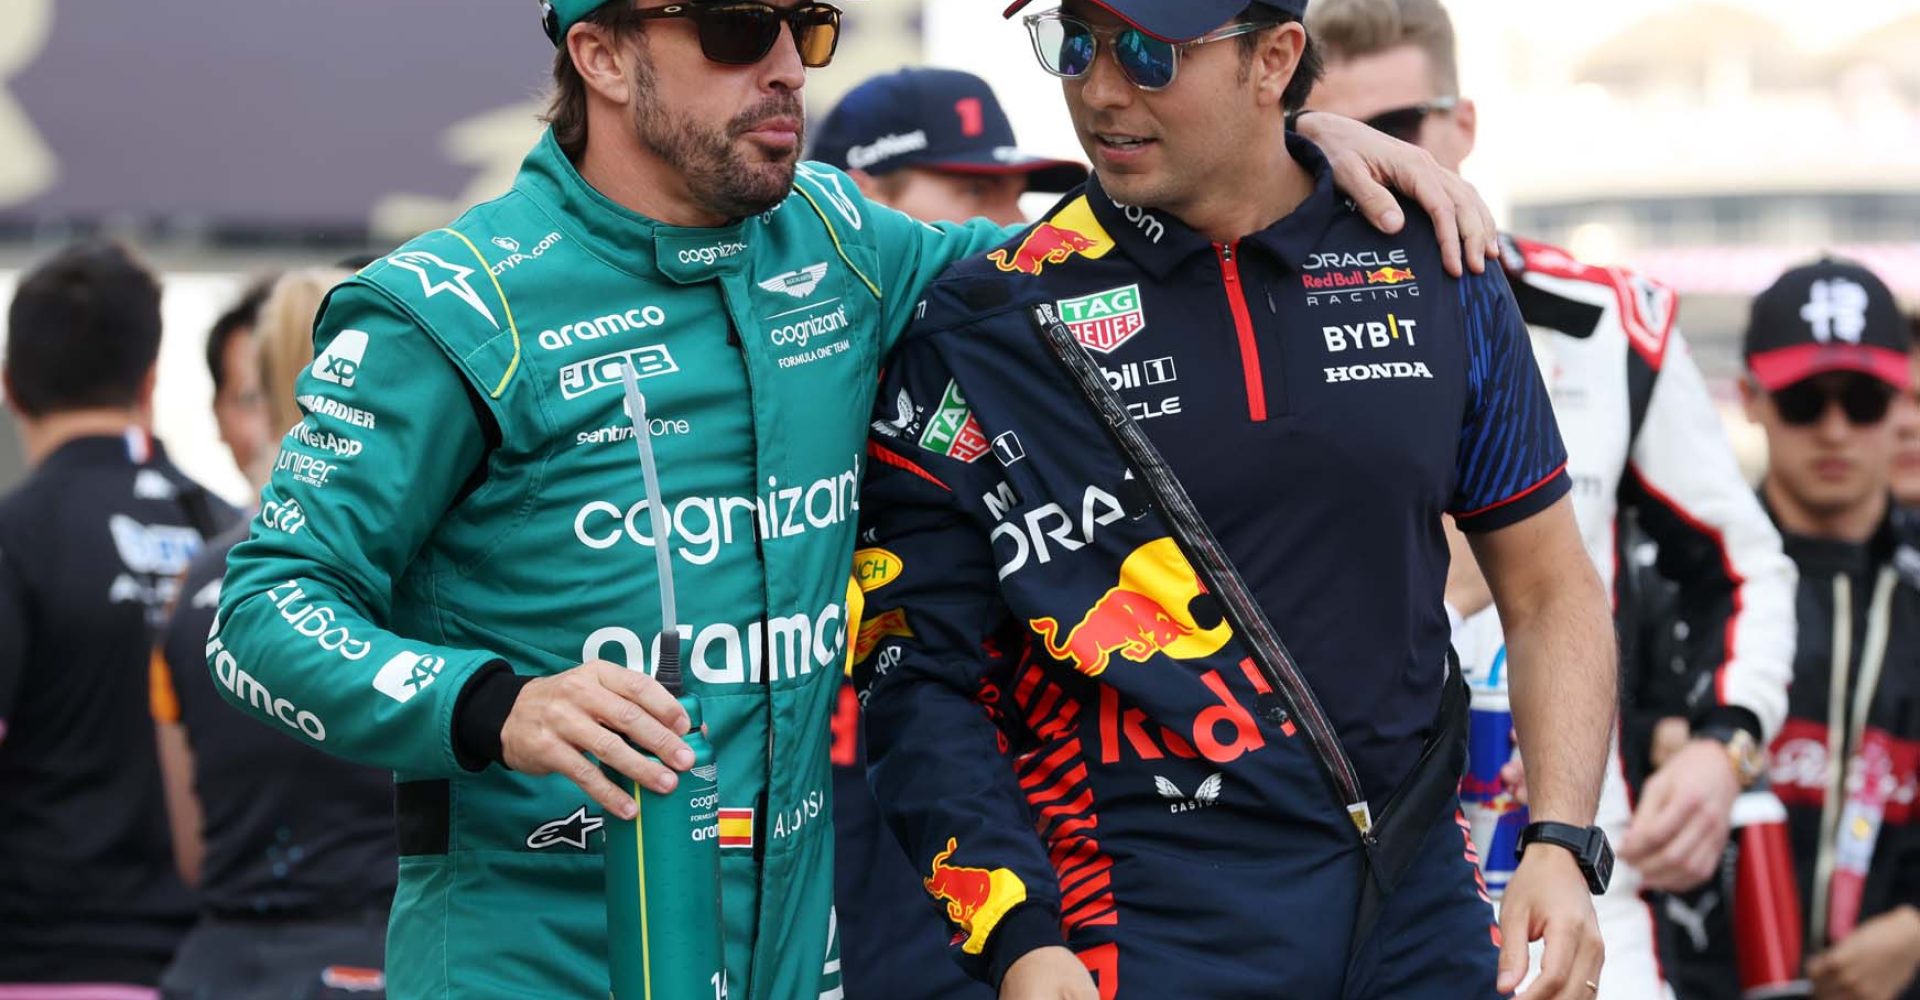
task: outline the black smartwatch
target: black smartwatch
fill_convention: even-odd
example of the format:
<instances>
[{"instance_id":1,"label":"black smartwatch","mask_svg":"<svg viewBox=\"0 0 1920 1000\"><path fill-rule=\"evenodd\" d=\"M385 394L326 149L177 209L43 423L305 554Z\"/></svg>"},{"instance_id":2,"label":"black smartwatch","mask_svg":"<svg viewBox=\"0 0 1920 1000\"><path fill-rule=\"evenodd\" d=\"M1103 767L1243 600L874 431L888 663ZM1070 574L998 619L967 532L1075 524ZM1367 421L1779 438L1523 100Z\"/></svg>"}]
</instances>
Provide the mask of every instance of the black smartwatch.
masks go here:
<instances>
[{"instance_id":1,"label":"black smartwatch","mask_svg":"<svg viewBox=\"0 0 1920 1000\"><path fill-rule=\"evenodd\" d=\"M1523 857L1529 845L1537 841L1562 847L1573 854L1592 894L1597 896L1606 893L1615 860L1606 836L1600 826L1582 827L1556 822L1543 821L1530 824L1521 832L1515 858Z\"/></svg>"}]
</instances>

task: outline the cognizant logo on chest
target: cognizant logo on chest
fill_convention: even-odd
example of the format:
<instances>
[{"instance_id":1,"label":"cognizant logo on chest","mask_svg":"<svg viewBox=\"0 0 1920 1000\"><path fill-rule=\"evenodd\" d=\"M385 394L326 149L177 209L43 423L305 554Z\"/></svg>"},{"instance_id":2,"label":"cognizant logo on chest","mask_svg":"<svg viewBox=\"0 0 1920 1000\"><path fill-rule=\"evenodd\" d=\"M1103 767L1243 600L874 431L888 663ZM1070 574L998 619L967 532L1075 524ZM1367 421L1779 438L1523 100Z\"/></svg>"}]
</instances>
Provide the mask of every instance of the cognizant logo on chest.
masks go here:
<instances>
[{"instance_id":1,"label":"cognizant logo on chest","mask_svg":"<svg viewBox=\"0 0 1920 1000\"><path fill-rule=\"evenodd\" d=\"M856 520L859 510L860 461L857 456L849 470L802 485L783 486L777 478L769 478L767 492L755 497L687 497L672 503L667 517L669 538L678 542L675 552L693 565L709 565L717 559L723 547L759 537L767 541L798 537L811 531L828 529ZM647 547L654 547L651 500L643 499L628 506L602 499L589 502L577 510L572 523L577 541L593 550L609 550L624 541Z\"/></svg>"}]
</instances>

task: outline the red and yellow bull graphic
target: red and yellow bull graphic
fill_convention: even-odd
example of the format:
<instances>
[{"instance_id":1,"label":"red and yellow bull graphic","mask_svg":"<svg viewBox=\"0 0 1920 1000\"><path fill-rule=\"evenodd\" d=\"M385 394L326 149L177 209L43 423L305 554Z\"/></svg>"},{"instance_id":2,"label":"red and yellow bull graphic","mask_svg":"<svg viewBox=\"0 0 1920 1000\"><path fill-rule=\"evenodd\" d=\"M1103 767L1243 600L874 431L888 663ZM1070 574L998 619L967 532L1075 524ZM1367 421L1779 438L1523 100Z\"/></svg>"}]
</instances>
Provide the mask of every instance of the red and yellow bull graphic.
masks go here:
<instances>
[{"instance_id":1,"label":"red and yellow bull graphic","mask_svg":"<svg viewBox=\"0 0 1920 1000\"><path fill-rule=\"evenodd\" d=\"M1394 285L1415 280L1415 273L1409 269L1389 266L1369 272L1366 277L1368 285L1381 284Z\"/></svg>"},{"instance_id":2,"label":"red and yellow bull graphic","mask_svg":"<svg viewBox=\"0 0 1920 1000\"><path fill-rule=\"evenodd\" d=\"M879 643L889 637L914 638L914 633L908 625L904 609L891 609L860 623L855 640L854 662L861 662L870 656Z\"/></svg>"},{"instance_id":3,"label":"red and yellow bull graphic","mask_svg":"<svg viewBox=\"0 0 1920 1000\"><path fill-rule=\"evenodd\" d=\"M1193 617L1191 606L1206 590L1174 541L1165 537L1137 548L1122 564L1120 579L1063 637L1060 622L1050 617L1030 620L1030 628L1043 639L1048 653L1088 677L1104 674L1114 655L1142 664L1160 652L1181 660L1200 659L1218 652L1231 636L1230 626L1223 620L1211 627L1202 627Z\"/></svg>"},{"instance_id":4,"label":"red and yellow bull graphic","mask_svg":"<svg viewBox=\"0 0 1920 1000\"><path fill-rule=\"evenodd\" d=\"M1048 221L1036 224L1012 252L1002 249L989 253L989 259L1003 272L1040 276L1048 265L1063 264L1077 255L1099 260L1116 245L1093 215L1086 198L1082 196L1074 200Z\"/></svg>"},{"instance_id":5,"label":"red and yellow bull graphic","mask_svg":"<svg viewBox=\"0 0 1920 1000\"><path fill-rule=\"evenodd\" d=\"M929 876L922 881L926 891L946 904L948 919L966 934L962 950L968 954L981 954L991 933L1008 911L1026 900L1027 894L1023 881L1008 868L989 869L954 866L945 863L957 850L957 839L950 837L944 849L932 859Z\"/></svg>"}]
</instances>

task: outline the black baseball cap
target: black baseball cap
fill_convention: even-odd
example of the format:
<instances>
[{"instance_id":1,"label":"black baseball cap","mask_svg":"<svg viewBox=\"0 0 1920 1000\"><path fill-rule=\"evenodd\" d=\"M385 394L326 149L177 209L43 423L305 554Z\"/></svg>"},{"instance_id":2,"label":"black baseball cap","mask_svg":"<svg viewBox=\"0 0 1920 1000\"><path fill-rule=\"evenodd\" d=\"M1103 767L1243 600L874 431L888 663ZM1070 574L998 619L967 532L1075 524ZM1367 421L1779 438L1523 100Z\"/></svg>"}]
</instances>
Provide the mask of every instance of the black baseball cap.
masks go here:
<instances>
[{"instance_id":1,"label":"black baseball cap","mask_svg":"<svg viewBox=\"0 0 1920 1000\"><path fill-rule=\"evenodd\" d=\"M1904 390L1913 380L1909 356L1913 335L1888 286L1867 268L1852 262L1824 258L1817 262L1789 270L1754 300L1743 349L1746 365L1756 382L1770 393L1819 374L1837 371L1861 372Z\"/></svg>"},{"instance_id":2,"label":"black baseball cap","mask_svg":"<svg viewBox=\"0 0 1920 1000\"><path fill-rule=\"evenodd\" d=\"M846 95L818 127L811 158L845 170L854 168L878 176L911 166L952 173L1029 176L1031 190L1049 193L1067 192L1084 181L1089 171L1078 163L1029 155L1017 150L1011 122L986 81L969 73L942 69L908 68L868 79Z\"/></svg>"},{"instance_id":3,"label":"black baseball cap","mask_svg":"<svg viewBox=\"0 0 1920 1000\"><path fill-rule=\"evenodd\" d=\"M1248 0L1087 0L1093 4L1107 10L1150 36L1169 42L1186 42L1222 27L1253 5ZM1261 0L1262 6L1298 17L1304 16L1309 0ZM1002 14L1010 18L1028 6L1033 0L1014 0Z\"/></svg>"}]
</instances>

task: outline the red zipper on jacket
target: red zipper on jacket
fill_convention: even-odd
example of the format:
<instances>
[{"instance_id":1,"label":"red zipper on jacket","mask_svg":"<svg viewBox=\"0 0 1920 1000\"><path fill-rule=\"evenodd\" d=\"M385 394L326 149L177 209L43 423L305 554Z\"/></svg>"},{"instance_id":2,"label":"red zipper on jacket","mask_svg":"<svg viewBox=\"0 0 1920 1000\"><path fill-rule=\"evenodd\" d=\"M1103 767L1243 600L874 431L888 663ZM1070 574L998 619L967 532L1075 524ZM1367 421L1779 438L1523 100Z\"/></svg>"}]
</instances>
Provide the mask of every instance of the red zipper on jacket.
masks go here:
<instances>
[{"instance_id":1,"label":"red zipper on jacket","mask_svg":"<svg viewBox=\"0 0 1920 1000\"><path fill-rule=\"evenodd\" d=\"M1250 420L1254 422L1264 422L1268 418L1263 374L1253 326L1247 305L1235 255L1237 241L1232 244L1214 244L1221 267L1225 292L1236 329L1245 381Z\"/></svg>"}]
</instances>

